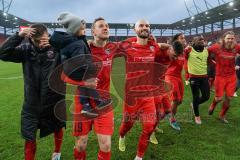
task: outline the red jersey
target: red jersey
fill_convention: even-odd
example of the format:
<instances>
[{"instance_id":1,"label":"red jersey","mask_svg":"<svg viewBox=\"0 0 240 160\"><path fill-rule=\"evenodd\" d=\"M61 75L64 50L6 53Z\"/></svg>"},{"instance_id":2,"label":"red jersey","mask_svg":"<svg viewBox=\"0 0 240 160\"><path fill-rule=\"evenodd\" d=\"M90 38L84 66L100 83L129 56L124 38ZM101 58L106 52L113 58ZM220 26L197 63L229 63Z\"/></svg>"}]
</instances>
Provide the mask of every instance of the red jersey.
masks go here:
<instances>
[{"instance_id":1,"label":"red jersey","mask_svg":"<svg viewBox=\"0 0 240 160\"><path fill-rule=\"evenodd\" d=\"M234 49L228 50L224 48L219 44L215 44L208 48L208 52L209 52L211 56L212 54L215 56L216 68L216 76L221 76L225 77L227 76L231 76L235 74L236 74L235 69L235 58L240 52L240 45L236 45Z\"/></svg>"},{"instance_id":2,"label":"red jersey","mask_svg":"<svg viewBox=\"0 0 240 160\"><path fill-rule=\"evenodd\" d=\"M154 100L153 98L160 95L165 92L162 81L158 81L164 74L166 70L166 65L164 66L169 60L169 56L166 53L168 52L162 52L159 48L158 44L152 41L149 41L147 45L140 45L134 42L132 42L132 46L125 50L126 54L127 61L126 66L126 71L127 75L125 92L126 92L125 98L133 100L132 98L142 98L150 100L150 99Z\"/></svg>"},{"instance_id":3,"label":"red jersey","mask_svg":"<svg viewBox=\"0 0 240 160\"><path fill-rule=\"evenodd\" d=\"M159 52L159 48L157 44L155 45L148 44L146 45L140 45L134 42L133 42L131 46L127 49L126 50L126 59L127 57L126 69L127 79L131 78L137 75L137 73L138 72L140 73L141 72L146 70L140 68L142 67L141 64L148 65L146 64L148 63L154 63L156 53ZM135 70L138 71L137 72L132 73L134 69ZM148 78L152 78L150 77L147 77L146 82ZM136 63L135 67L134 64L134 63ZM136 65L139 64L140 64L140 65Z\"/></svg>"},{"instance_id":4,"label":"red jersey","mask_svg":"<svg viewBox=\"0 0 240 160\"><path fill-rule=\"evenodd\" d=\"M91 53L92 53L94 62L100 62L102 66L101 67L100 71L99 71L97 76L98 80L98 83L96 89L101 90L103 90L109 92L110 90L110 81L111 77L110 77L112 69L112 64L115 50L112 48L110 48L110 45L106 45L106 47L97 47L93 45L90 45Z\"/></svg>"},{"instance_id":5,"label":"red jersey","mask_svg":"<svg viewBox=\"0 0 240 160\"><path fill-rule=\"evenodd\" d=\"M131 96L131 100L127 102L130 105L134 105L135 102L131 103L133 102L135 98L146 98L154 100L152 94L154 93L150 90L152 90L156 89L156 83L154 86L154 64L156 53L159 52L159 48L157 43L149 43L146 45L140 45L134 42L132 42L130 47L125 50L126 58L126 72L127 76L126 77L125 98L130 98Z\"/></svg>"},{"instance_id":6,"label":"red jersey","mask_svg":"<svg viewBox=\"0 0 240 160\"><path fill-rule=\"evenodd\" d=\"M171 61L169 66L166 72L166 76L170 76L179 77L183 76L181 75L184 64L185 59L183 54L179 55L176 59Z\"/></svg>"}]
</instances>

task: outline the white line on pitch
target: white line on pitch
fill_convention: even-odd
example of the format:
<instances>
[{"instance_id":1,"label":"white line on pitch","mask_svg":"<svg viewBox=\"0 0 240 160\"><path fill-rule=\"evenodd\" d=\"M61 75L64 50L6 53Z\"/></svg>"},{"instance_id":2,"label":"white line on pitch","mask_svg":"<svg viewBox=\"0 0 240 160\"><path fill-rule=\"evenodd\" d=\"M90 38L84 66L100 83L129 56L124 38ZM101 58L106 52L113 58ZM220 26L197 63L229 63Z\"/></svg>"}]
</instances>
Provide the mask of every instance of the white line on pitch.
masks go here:
<instances>
[{"instance_id":1,"label":"white line on pitch","mask_svg":"<svg viewBox=\"0 0 240 160\"><path fill-rule=\"evenodd\" d=\"M16 76L14 77L0 77L0 80L8 80L21 79L24 77L20 76Z\"/></svg>"}]
</instances>

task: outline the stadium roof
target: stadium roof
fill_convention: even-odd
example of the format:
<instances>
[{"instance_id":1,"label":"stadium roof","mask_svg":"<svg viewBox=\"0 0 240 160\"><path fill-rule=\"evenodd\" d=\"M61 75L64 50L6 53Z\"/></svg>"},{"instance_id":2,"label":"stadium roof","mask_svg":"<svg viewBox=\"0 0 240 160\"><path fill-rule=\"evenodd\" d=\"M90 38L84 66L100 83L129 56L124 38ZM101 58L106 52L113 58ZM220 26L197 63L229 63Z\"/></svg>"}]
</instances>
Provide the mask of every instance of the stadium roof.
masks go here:
<instances>
[{"instance_id":1,"label":"stadium roof","mask_svg":"<svg viewBox=\"0 0 240 160\"><path fill-rule=\"evenodd\" d=\"M157 29L161 30L161 34L166 30L183 31L194 28L200 27L206 25L217 23L219 22L223 24L224 21L240 17L240 0L236 1L226 3L219 6L200 13L188 18L180 20L174 23L170 24L151 24L151 28L154 29L152 30ZM12 29L18 29L20 25L27 26L31 24L34 23L20 18L16 16L9 14L5 13L2 11L0 11L0 26ZM126 29L128 34L128 30L131 30L134 26L134 24L128 23L109 23L110 28L114 30L122 29ZM62 28L62 26L56 23L45 23L43 22L47 27L53 29L58 28ZM87 23L87 28L91 28L91 23ZM229 24L234 22L230 22ZM40 23L42 22L37 22Z\"/></svg>"},{"instance_id":2,"label":"stadium roof","mask_svg":"<svg viewBox=\"0 0 240 160\"><path fill-rule=\"evenodd\" d=\"M8 28L17 28L20 26L18 25L25 24L29 24L32 23L19 17L15 16L11 14L8 14L4 12L1 9L0 11L0 26Z\"/></svg>"},{"instance_id":3,"label":"stadium roof","mask_svg":"<svg viewBox=\"0 0 240 160\"><path fill-rule=\"evenodd\" d=\"M231 19L240 17L240 1L238 0L239 1L230 2L219 6L214 8L198 14L194 16L178 21L172 24L171 23L171 28L179 29L183 30L193 28L199 27L204 25L213 24L219 22L220 22Z\"/></svg>"},{"instance_id":4,"label":"stadium roof","mask_svg":"<svg viewBox=\"0 0 240 160\"><path fill-rule=\"evenodd\" d=\"M224 4L208 10L185 19L183 19L171 24L151 24L151 28L154 29L169 29L180 30L184 30L192 28L200 27L204 25L206 25L213 24L218 22L222 22L226 20L232 19L240 17L240 1L235 1L233 2L229 2ZM110 23L110 28L124 29L128 28L132 28L135 24L123 23ZM59 27L58 25L53 25L50 23L44 23L48 26L52 28ZM91 24L90 23L86 26L90 28Z\"/></svg>"}]
</instances>

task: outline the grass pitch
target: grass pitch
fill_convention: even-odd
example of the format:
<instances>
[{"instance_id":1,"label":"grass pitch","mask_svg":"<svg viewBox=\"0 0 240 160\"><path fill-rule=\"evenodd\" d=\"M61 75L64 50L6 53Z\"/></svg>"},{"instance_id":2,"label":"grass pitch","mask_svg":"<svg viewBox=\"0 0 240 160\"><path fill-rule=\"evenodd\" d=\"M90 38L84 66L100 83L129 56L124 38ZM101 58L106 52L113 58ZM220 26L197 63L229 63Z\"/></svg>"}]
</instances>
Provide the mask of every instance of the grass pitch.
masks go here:
<instances>
[{"instance_id":1,"label":"grass pitch","mask_svg":"<svg viewBox=\"0 0 240 160\"><path fill-rule=\"evenodd\" d=\"M202 118L203 124L198 126L191 122L191 113L189 105L192 99L189 86L185 86L185 91L183 104L179 108L178 114L177 116L181 126L181 132L178 132L169 127L169 123L165 120L160 122L159 127L165 132L162 134L157 134L157 138L160 144L156 145L150 144L144 158L146 160L240 160L240 101L239 97L233 98L231 107L227 115L230 122L228 125L222 123L217 119L221 106L220 104L216 109L215 113L211 117L207 115L208 107L213 97L213 93L211 93L211 97L209 101L200 106L200 113ZM20 116L23 99L23 83L21 65L12 63L0 62L0 120L0 160L19 160L23 159L23 151L24 141L21 137L20 132ZM112 160L133 160L136 154L136 148L141 130L141 126L138 122L127 136L126 139L127 150L123 153L118 151L118 132L122 115L122 101L119 97L119 103L115 103L115 131L112 140ZM112 78L116 83L112 87L111 92L118 97L123 94L124 84L122 80L124 79L124 67L122 59L116 59L113 67ZM50 160L53 149L53 135L45 138L37 140L37 160ZM71 136L72 124L68 121L62 148L62 160L72 160L73 158L74 137ZM96 135L92 132L89 136L87 155L87 160L96 160L98 149Z\"/></svg>"}]
</instances>

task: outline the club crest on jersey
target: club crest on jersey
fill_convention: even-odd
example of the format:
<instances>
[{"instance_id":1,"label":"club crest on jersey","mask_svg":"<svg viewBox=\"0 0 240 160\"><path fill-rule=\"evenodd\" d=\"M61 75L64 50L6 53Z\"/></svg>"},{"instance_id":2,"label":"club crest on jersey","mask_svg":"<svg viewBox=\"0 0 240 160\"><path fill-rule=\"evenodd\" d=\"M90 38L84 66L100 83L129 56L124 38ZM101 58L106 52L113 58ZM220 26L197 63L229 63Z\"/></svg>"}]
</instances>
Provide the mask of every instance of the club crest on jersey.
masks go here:
<instances>
[{"instance_id":1,"label":"club crest on jersey","mask_svg":"<svg viewBox=\"0 0 240 160\"><path fill-rule=\"evenodd\" d=\"M54 52L52 51L48 51L47 54L48 58L52 59L53 57L54 59Z\"/></svg>"},{"instance_id":2,"label":"club crest on jersey","mask_svg":"<svg viewBox=\"0 0 240 160\"><path fill-rule=\"evenodd\" d=\"M154 46L150 46L150 49L153 53L155 51L155 47Z\"/></svg>"},{"instance_id":3,"label":"club crest on jersey","mask_svg":"<svg viewBox=\"0 0 240 160\"><path fill-rule=\"evenodd\" d=\"M109 54L108 55L111 53L109 48L108 48L106 49L105 50L105 54Z\"/></svg>"}]
</instances>

